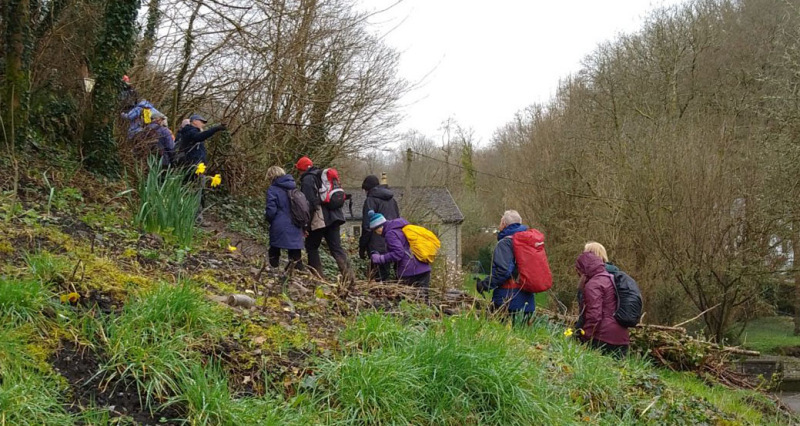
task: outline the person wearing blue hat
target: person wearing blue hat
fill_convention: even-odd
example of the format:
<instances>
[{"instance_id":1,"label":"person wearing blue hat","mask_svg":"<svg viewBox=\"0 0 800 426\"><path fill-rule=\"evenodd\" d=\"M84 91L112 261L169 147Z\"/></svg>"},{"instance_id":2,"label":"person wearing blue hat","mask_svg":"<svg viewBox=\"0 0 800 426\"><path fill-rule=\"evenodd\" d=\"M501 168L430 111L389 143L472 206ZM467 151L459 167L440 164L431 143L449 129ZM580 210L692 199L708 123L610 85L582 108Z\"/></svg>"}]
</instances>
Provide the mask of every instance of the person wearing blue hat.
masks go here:
<instances>
[{"instance_id":1,"label":"person wearing blue hat","mask_svg":"<svg viewBox=\"0 0 800 426\"><path fill-rule=\"evenodd\" d=\"M207 158L207 151L204 142L218 132L227 129L225 124L221 124L210 129L204 130L207 121L201 114L192 114L189 118L189 125L184 126L178 133L177 139L180 141L176 144L180 155L182 165L191 166L206 162Z\"/></svg>"},{"instance_id":2,"label":"person wearing blue hat","mask_svg":"<svg viewBox=\"0 0 800 426\"><path fill-rule=\"evenodd\" d=\"M420 289L423 297L427 299L427 295L430 285L431 265L421 261L413 254L409 241L402 229L410 224L407 220L401 217L387 221L382 214L369 211L369 225L372 231L385 239L387 249L385 253L372 252L370 257L372 262L377 265L392 263L397 263L397 276L400 282Z\"/></svg>"}]
</instances>

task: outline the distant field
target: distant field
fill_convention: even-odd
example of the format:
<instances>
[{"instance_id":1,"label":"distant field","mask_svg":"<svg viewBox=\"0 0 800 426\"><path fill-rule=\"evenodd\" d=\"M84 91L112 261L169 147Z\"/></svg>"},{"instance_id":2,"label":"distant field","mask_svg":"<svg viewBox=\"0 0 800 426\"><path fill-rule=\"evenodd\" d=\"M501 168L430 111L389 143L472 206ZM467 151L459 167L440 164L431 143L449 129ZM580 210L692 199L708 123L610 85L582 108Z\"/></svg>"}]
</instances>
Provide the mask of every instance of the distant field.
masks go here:
<instances>
[{"instance_id":1,"label":"distant field","mask_svg":"<svg viewBox=\"0 0 800 426\"><path fill-rule=\"evenodd\" d=\"M743 346L747 348L760 351L764 353L779 353L780 348L795 346L800 346L800 336L793 335L794 326L792 317L784 316L762 318L749 322L744 333L742 335Z\"/></svg>"}]
</instances>

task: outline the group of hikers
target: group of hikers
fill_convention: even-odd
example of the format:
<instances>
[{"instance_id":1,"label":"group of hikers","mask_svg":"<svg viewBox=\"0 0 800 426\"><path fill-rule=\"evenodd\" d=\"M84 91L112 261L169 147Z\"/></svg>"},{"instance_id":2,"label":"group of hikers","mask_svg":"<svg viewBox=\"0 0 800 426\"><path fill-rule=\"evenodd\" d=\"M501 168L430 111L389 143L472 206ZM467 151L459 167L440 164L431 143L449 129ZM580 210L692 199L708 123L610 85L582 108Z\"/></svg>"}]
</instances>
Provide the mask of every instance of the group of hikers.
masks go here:
<instances>
[{"instance_id":1,"label":"group of hikers","mask_svg":"<svg viewBox=\"0 0 800 426\"><path fill-rule=\"evenodd\" d=\"M325 276L319 251L323 238L343 278L354 281L354 273L342 244L340 227L345 223L344 202L348 197L341 187L338 171L332 168L323 169L317 168L309 157L303 155L293 167L300 173L299 188L293 177L278 165L268 168L266 178L270 186L267 191L265 217L269 224L269 245L268 256L271 267L278 267L282 250L287 250L289 261L287 268L302 269L301 250L306 249L308 265L316 275ZM372 174L365 178L362 184L366 197L363 207L362 231L359 240L359 255L362 259L369 260L368 277L380 281L389 281L393 265L397 278L400 282L424 289L430 286L431 263L436 249L426 248L439 244L433 233L410 223L400 216L400 209L391 190Z\"/></svg>"},{"instance_id":2,"label":"group of hikers","mask_svg":"<svg viewBox=\"0 0 800 426\"><path fill-rule=\"evenodd\" d=\"M349 196L341 187L338 171L332 168L319 169L308 156L303 156L293 165L300 175L299 183L280 166L271 166L266 173L267 184L265 218L269 225L268 261L271 267L278 268L282 250L288 251L287 269L303 270L302 251L306 250L308 266L313 274L325 278L319 247L324 239L343 279L352 283L355 277L342 242L340 227L345 223L344 205ZM371 174L364 179L361 187L366 196L362 209L361 233L358 246L359 257L368 261L367 275L370 280L389 281L393 273L399 282L416 287L427 301L431 277L431 267L440 243L432 232L403 218L392 190ZM642 299L636 282L610 262L605 248L599 243L589 242L575 262L575 270L580 279L577 291L579 314L575 336L609 354L625 356L630 340L627 328L636 325L641 317ZM483 279L475 281L478 293L492 292L492 306L517 321L529 321L535 309L535 295L552 287L552 277L544 248L544 235L539 231L525 226L519 213L508 209L500 220L490 273ZM149 153L157 153L162 167L194 167L206 161L205 141L216 133L226 129L224 124L205 130L207 120L199 114L193 114L182 122L175 138L169 129L166 116L145 100L141 100L121 115L129 122L128 137Z\"/></svg>"},{"instance_id":3,"label":"group of hikers","mask_svg":"<svg viewBox=\"0 0 800 426\"><path fill-rule=\"evenodd\" d=\"M226 124L221 124L206 130L207 121L201 114L192 114L181 122L177 132L173 134L169 127L167 117L148 101L144 99L136 99L137 95L130 82L126 75L123 79L123 90L121 95L123 104L121 118L128 123L127 138L133 145L133 150L138 158L146 158L150 153L159 156L161 167L187 167L206 162L207 153L205 145L205 141L220 131L226 130Z\"/></svg>"},{"instance_id":4,"label":"group of hikers","mask_svg":"<svg viewBox=\"0 0 800 426\"><path fill-rule=\"evenodd\" d=\"M574 333L571 328L568 333L608 354L620 357L627 355L630 339L627 328L637 325L642 315L642 300L641 293L635 281L610 262L605 247L598 242L588 242L575 262L574 269L579 278L577 293L579 314ZM482 293L492 290L492 301L494 308L503 310L516 320L528 321L535 310L535 294L549 289L552 285L552 277L544 249L544 236L538 230L530 229L523 224L520 214L514 210L508 210L502 215L497 234L498 242L493 253L490 275L476 283L477 292Z\"/></svg>"},{"instance_id":5,"label":"group of hikers","mask_svg":"<svg viewBox=\"0 0 800 426\"><path fill-rule=\"evenodd\" d=\"M278 267L281 250L287 249L291 267L302 268L301 251L306 249L309 267L322 276L319 248L323 237L343 277L354 278L341 242L340 227L344 223L343 198L330 195L336 191L344 197L337 170L316 168L310 158L304 156L297 161L295 168L301 174L299 191L293 177L276 165L267 170L267 181L270 185L267 191L266 216L269 223L269 260L272 267ZM426 301L431 275L431 265L439 245L438 239L424 228L411 224L400 215L400 209L391 189L381 184L377 176L371 175L364 179L361 187L366 196L362 209L361 235L359 239L359 257L369 260L368 275L371 280L388 281L393 268L400 282L420 289ZM575 262L575 270L580 279L577 296L580 315L576 326L576 337L609 354L624 356L627 352L630 340L627 328L636 325L641 317L642 299L637 284L608 260L606 249L599 243L589 242ZM535 293L546 291L552 286L552 277L544 248L544 236L540 231L526 227L517 211L507 210L500 221L490 274L475 283L478 293L492 291L492 306L516 320L528 321L535 310ZM307 201L308 223L294 219L298 196Z\"/></svg>"}]
</instances>

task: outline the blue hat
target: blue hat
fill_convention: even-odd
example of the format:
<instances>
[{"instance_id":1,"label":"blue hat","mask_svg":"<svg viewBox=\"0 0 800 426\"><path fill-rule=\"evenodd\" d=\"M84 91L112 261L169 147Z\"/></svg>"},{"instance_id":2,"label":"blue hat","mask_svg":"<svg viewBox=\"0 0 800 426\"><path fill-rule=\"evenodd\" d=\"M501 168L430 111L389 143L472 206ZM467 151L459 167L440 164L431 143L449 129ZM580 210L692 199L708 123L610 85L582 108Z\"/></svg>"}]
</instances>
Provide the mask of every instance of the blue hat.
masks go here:
<instances>
[{"instance_id":1,"label":"blue hat","mask_svg":"<svg viewBox=\"0 0 800 426\"><path fill-rule=\"evenodd\" d=\"M374 230L378 228L383 225L386 221L385 217L381 213L376 213L371 209L368 213L370 230Z\"/></svg>"},{"instance_id":2,"label":"blue hat","mask_svg":"<svg viewBox=\"0 0 800 426\"><path fill-rule=\"evenodd\" d=\"M198 114L192 114L189 118L190 121L200 120L201 121L204 123L207 123L208 119L207 121L202 115Z\"/></svg>"}]
</instances>

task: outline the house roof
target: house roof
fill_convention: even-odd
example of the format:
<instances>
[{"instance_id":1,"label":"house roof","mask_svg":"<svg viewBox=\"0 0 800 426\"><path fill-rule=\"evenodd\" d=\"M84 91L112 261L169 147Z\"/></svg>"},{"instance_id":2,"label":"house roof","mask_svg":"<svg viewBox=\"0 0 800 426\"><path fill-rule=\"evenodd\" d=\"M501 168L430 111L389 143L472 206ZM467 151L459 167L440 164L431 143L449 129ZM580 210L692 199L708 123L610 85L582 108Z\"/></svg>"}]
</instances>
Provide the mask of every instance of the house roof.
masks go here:
<instances>
[{"instance_id":1,"label":"house roof","mask_svg":"<svg viewBox=\"0 0 800 426\"><path fill-rule=\"evenodd\" d=\"M421 216L432 214L439 218L444 223L463 223L464 217L449 191L446 187L412 187L410 196L406 197L404 193L404 188L391 188L401 209L401 213L404 217ZM344 209L347 220L362 220L362 209L367 195L362 188L344 188L346 193L352 195Z\"/></svg>"}]
</instances>

